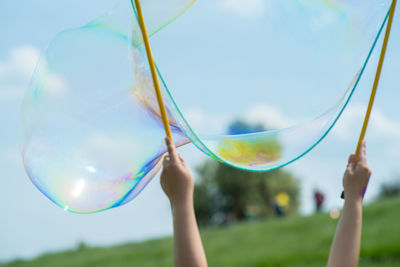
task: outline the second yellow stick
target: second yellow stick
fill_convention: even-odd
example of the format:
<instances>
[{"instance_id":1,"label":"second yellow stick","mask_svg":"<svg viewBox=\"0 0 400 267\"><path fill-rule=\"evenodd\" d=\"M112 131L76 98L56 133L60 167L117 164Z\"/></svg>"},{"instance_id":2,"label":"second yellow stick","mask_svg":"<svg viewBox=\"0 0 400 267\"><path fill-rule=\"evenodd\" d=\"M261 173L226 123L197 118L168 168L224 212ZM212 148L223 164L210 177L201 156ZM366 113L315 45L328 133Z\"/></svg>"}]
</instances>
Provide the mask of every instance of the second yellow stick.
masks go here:
<instances>
[{"instance_id":1,"label":"second yellow stick","mask_svg":"<svg viewBox=\"0 0 400 267\"><path fill-rule=\"evenodd\" d=\"M386 52L389 39L393 20L394 15L396 6L397 0L393 0L392 3L385 35L383 44L379 61L375 78L374 83L369 102L362 129L358 142L355 155L358 161L361 145L363 140L364 140L369 121L376 94L379 83Z\"/></svg>"}]
</instances>

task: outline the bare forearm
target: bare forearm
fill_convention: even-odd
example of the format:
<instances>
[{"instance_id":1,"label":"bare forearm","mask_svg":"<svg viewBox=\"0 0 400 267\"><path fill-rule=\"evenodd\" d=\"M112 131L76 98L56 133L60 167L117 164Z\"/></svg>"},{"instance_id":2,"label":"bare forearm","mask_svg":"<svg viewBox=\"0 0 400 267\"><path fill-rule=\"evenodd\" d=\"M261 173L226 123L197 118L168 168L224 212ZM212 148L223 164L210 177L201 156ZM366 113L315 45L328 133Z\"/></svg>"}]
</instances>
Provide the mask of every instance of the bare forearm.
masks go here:
<instances>
[{"instance_id":1,"label":"bare forearm","mask_svg":"<svg viewBox=\"0 0 400 267\"><path fill-rule=\"evenodd\" d=\"M174 237L174 251L175 267L203 267L207 266L207 262L205 254L197 224L193 207L193 200L189 200L172 206L173 215Z\"/></svg>"},{"instance_id":2,"label":"bare forearm","mask_svg":"<svg viewBox=\"0 0 400 267\"><path fill-rule=\"evenodd\" d=\"M362 203L361 198L357 200L346 200L343 211L343 213L336 231L335 237L331 249L330 256L328 262L328 267L354 267L358 265L360 248L361 237L362 219Z\"/></svg>"}]
</instances>

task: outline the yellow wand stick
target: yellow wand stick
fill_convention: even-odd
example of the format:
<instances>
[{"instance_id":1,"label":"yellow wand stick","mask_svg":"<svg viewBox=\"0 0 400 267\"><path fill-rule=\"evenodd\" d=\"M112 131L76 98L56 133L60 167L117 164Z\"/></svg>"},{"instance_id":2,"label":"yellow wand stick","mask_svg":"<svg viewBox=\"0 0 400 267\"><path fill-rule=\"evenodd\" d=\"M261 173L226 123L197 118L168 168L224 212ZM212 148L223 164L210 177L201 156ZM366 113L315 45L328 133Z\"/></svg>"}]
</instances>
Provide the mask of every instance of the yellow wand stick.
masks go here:
<instances>
[{"instance_id":1,"label":"yellow wand stick","mask_svg":"<svg viewBox=\"0 0 400 267\"><path fill-rule=\"evenodd\" d=\"M373 87L370 98L368 107L362 129L359 139L355 155L358 161L361 145L363 140L364 140L369 121L376 94L379 83L386 52L389 39L392 26L393 19L395 11L397 0L393 0L392 3L385 35L383 44L380 57L374 82Z\"/></svg>"},{"instance_id":2,"label":"yellow wand stick","mask_svg":"<svg viewBox=\"0 0 400 267\"><path fill-rule=\"evenodd\" d=\"M381 52L379 61L373 86L368 106L363 125L362 130L358 142L355 155L358 162L358 160L362 142L364 140L367 129L371 114L377 90L379 83L383 65L387 49L389 39L391 31L397 0L393 0L392 3L390 12L388 22L384 39ZM366 187L362 193L362 196L364 196L366 189ZM344 193L342 193L342 198L344 198Z\"/></svg>"},{"instance_id":3,"label":"yellow wand stick","mask_svg":"<svg viewBox=\"0 0 400 267\"><path fill-rule=\"evenodd\" d=\"M168 118L162 97L160 86L157 73L152 54L149 39L144 20L140 2L139 0L135 0L135 4L138 17L139 25L140 26L144 43L150 68L153 81L156 93L158 103L161 115L162 120L165 130L167 136L172 140L172 136Z\"/></svg>"}]
</instances>

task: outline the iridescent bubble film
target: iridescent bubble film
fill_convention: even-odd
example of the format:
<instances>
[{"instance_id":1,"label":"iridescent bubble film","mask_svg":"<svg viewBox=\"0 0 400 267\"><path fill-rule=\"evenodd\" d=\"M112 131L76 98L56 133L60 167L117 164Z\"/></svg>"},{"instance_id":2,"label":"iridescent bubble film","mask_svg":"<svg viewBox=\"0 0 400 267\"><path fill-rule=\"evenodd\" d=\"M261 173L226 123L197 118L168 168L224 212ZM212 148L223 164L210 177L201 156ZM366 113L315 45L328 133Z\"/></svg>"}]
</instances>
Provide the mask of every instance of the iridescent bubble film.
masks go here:
<instances>
[{"instance_id":1,"label":"iridescent bubble film","mask_svg":"<svg viewBox=\"0 0 400 267\"><path fill-rule=\"evenodd\" d=\"M162 85L162 91L176 146L192 143L208 156L235 167L252 171L266 171L284 166L304 155L323 139L337 120L353 94L387 18L390 1L355 0L351 1L329 0L277 1L268 0L251 12L245 1L225 1L205 0L196 2L192 0L143 0L143 12L151 39ZM23 155L26 171L36 187L61 208L75 213L92 213L123 205L137 196L159 170L161 159L166 150L163 140L165 136L134 5L130 0L121 0L114 9L80 28L64 31L56 36L40 59L25 98L23 117L25 132ZM254 129L249 132L229 132L222 121L232 122L238 119L251 123L263 123L265 129Z\"/></svg>"}]
</instances>

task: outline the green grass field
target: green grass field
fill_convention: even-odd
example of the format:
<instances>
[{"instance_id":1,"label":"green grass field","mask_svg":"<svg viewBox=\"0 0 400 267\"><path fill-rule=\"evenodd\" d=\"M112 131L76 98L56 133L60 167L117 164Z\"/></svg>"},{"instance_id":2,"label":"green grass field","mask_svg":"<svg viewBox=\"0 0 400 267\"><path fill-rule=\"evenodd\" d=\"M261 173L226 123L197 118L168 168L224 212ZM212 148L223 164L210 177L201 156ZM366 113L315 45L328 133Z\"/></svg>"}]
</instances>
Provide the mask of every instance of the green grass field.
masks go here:
<instances>
[{"instance_id":1,"label":"green grass field","mask_svg":"<svg viewBox=\"0 0 400 267\"><path fill-rule=\"evenodd\" d=\"M325 266L337 221L331 220L327 214L319 214L314 216L304 217L293 217L282 219L272 219L261 222L235 225L227 228L206 230L201 232L210 266L244 266L248 267L277 266ZM64 267L111 266L115 267L136 266L144 267L149 266L173 266L172 247L172 238L167 238L139 243L107 248L88 248L43 256L31 261L17 261L0 266L47 267ZM400 266L400 198L393 198L380 201L364 208L364 219L362 249L360 266Z\"/></svg>"}]
</instances>

